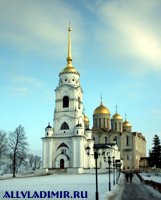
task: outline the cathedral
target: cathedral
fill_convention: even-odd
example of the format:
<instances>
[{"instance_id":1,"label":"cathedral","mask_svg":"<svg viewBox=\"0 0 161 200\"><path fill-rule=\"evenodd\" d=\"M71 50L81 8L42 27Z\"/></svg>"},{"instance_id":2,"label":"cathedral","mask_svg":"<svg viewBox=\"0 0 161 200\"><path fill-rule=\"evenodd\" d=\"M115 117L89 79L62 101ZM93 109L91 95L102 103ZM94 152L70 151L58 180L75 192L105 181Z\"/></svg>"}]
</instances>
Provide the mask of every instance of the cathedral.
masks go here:
<instances>
[{"instance_id":1,"label":"cathedral","mask_svg":"<svg viewBox=\"0 0 161 200\"><path fill-rule=\"evenodd\" d=\"M88 119L83 113L83 91L80 85L80 75L78 71L74 67L72 63L71 46L71 29L69 26L68 33L68 47L67 64L65 68L59 73L59 84L55 90L56 97L55 102L54 118L53 120L54 128L51 127L50 124L46 127L45 132L45 136L46 137L42 138L43 144L43 167L52 169L53 168L58 168L62 169L67 168L69 173L70 171L80 173L85 168L94 168L94 162L90 162L88 161L90 158L85 151L85 149L88 145L92 150L94 142L92 138L92 132L89 128L89 124Z\"/></svg>"},{"instance_id":2,"label":"cathedral","mask_svg":"<svg viewBox=\"0 0 161 200\"><path fill-rule=\"evenodd\" d=\"M126 119L123 123L123 119L117 112L112 117L108 108L101 103L94 111L93 116L93 126L91 130L89 127L89 120L83 111L83 91L80 84L80 74L72 64L71 43L71 29L69 26L68 31L68 45L67 62L66 66L59 74L59 83L55 90L55 106L53 124L53 128L49 123L45 130L45 135L42 139L43 148L42 152L43 168L50 169L67 169L67 172L76 173L82 173L84 169L95 168L93 152L89 155L86 151L87 146L93 151L93 144L116 144L120 153L120 159L123 160L123 169L135 169L139 167L140 158L146 156L146 144L145 137L140 133L136 132L132 132L132 126ZM103 161L100 155L98 166L100 168L106 165L101 164Z\"/></svg>"}]
</instances>

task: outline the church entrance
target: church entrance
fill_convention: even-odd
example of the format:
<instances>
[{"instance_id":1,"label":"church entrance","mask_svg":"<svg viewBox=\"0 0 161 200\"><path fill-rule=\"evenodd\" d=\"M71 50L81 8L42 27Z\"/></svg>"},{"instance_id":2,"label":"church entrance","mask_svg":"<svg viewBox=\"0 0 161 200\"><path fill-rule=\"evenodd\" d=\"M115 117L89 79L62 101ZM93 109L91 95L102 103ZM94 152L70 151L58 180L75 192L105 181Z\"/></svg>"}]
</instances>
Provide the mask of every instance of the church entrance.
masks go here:
<instances>
[{"instance_id":1,"label":"church entrance","mask_svg":"<svg viewBox=\"0 0 161 200\"><path fill-rule=\"evenodd\" d=\"M64 169L64 159L61 159L60 162L60 169Z\"/></svg>"}]
</instances>

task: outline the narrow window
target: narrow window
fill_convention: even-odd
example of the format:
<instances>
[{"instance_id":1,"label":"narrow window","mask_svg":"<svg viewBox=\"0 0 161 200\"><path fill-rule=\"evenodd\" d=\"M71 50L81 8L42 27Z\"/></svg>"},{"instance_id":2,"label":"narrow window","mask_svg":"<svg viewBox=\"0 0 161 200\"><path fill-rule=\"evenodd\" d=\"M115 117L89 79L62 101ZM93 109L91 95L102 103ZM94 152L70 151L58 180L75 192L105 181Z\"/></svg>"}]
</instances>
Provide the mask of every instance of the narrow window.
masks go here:
<instances>
[{"instance_id":1,"label":"narrow window","mask_svg":"<svg viewBox=\"0 0 161 200\"><path fill-rule=\"evenodd\" d=\"M80 97L78 97L78 109L80 109L80 103L81 105Z\"/></svg>"},{"instance_id":2,"label":"narrow window","mask_svg":"<svg viewBox=\"0 0 161 200\"><path fill-rule=\"evenodd\" d=\"M105 118L103 119L104 121L104 129L106 127L105 122Z\"/></svg>"},{"instance_id":3,"label":"narrow window","mask_svg":"<svg viewBox=\"0 0 161 200\"><path fill-rule=\"evenodd\" d=\"M66 153L66 149L61 149L61 154L65 154Z\"/></svg>"},{"instance_id":4,"label":"narrow window","mask_svg":"<svg viewBox=\"0 0 161 200\"><path fill-rule=\"evenodd\" d=\"M111 128L113 131L113 123L111 123Z\"/></svg>"},{"instance_id":5,"label":"narrow window","mask_svg":"<svg viewBox=\"0 0 161 200\"><path fill-rule=\"evenodd\" d=\"M101 118L99 118L99 128L101 128Z\"/></svg>"},{"instance_id":6,"label":"narrow window","mask_svg":"<svg viewBox=\"0 0 161 200\"><path fill-rule=\"evenodd\" d=\"M97 119L94 119L94 127L97 127Z\"/></svg>"},{"instance_id":7,"label":"narrow window","mask_svg":"<svg viewBox=\"0 0 161 200\"><path fill-rule=\"evenodd\" d=\"M61 130L65 130L70 128L69 127L67 123L65 121L61 126Z\"/></svg>"},{"instance_id":8,"label":"narrow window","mask_svg":"<svg viewBox=\"0 0 161 200\"><path fill-rule=\"evenodd\" d=\"M107 143L107 137L105 137L105 143Z\"/></svg>"},{"instance_id":9,"label":"narrow window","mask_svg":"<svg viewBox=\"0 0 161 200\"><path fill-rule=\"evenodd\" d=\"M119 129L121 132L121 123L119 123Z\"/></svg>"},{"instance_id":10,"label":"narrow window","mask_svg":"<svg viewBox=\"0 0 161 200\"><path fill-rule=\"evenodd\" d=\"M129 136L126 136L126 146L129 146Z\"/></svg>"},{"instance_id":11,"label":"narrow window","mask_svg":"<svg viewBox=\"0 0 161 200\"><path fill-rule=\"evenodd\" d=\"M115 132L117 129L117 123L115 121Z\"/></svg>"},{"instance_id":12,"label":"narrow window","mask_svg":"<svg viewBox=\"0 0 161 200\"><path fill-rule=\"evenodd\" d=\"M64 96L63 99L63 108L69 107L69 97L68 96Z\"/></svg>"}]
</instances>

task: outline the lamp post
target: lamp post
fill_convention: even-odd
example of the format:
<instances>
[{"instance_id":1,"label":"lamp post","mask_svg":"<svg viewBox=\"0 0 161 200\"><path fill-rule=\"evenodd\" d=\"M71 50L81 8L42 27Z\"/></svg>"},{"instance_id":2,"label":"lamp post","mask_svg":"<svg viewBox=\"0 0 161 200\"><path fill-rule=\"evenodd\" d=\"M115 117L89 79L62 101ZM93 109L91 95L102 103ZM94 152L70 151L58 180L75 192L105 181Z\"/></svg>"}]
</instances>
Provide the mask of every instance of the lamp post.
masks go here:
<instances>
[{"instance_id":1,"label":"lamp post","mask_svg":"<svg viewBox=\"0 0 161 200\"><path fill-rule=\"evenodd\" d=\"M112 157L108 156L108 160L109 170L109 191L111 191L111 186L110 173L110 168L111 162L111 158Z\"/></svg>"},{"instance_id":2,"label":"lamp post","mask_svg":"<svg viewBox=\"0 0 161 200\"><path fill-rule=\"evenodd\" d=\"M96 186L95 199L98 200L99 200L98 186L98 170L97 166L98 154L98 149L96 148L94 148L94 155L95 163L95 167L96 181Z\"/></svg>"},{"instance_id":3,"label":"lamp post","mask_svg":"<svg viewBox=\"0 0 161 200\"><path fill-rule=\"evenodd\" d=\"M96 185L95 200L99 200L98 185L98 169L97 165L98 155L98 151L99 149L94 146L94 152L95 166L95 171ZM88 146L85 148L87 155L90 155L90 149L92 149Z\"/></svg>"},{"instance_id":4,"label":"lamp post","mask_svg":"<svg viewBox=\"0 0 161 200\"><path fill-rule=\"evenodd\" d=\"M115 156L111 157L113 158L113 185L115 185Z\"/></svg>"},{"instance_id":5,"label":"lamp post","mask_svg":"<svg viewBox=\"0 0 161 200\"><path fill-rule=\"evenodd\" d=\"M106 162L108 162L109 168L109 191L111 191L111 187L110 172L111 161L111 157L109 156L107 161L106 161L105 150L108 149L112 149L112 145L114 144L94 144L93 148L94 150L95 167L95 171L96 185L95 200L99 200L98 185L98 156L100 156L100 155L104 156L104 161ZM90 150L91 148L87 146L85 149L88 156L89 154L90 156ZM102 149L102 153L99 153L99 149ZM108 153L107 154L108 156Z\"/></svg>"}]
</instances>

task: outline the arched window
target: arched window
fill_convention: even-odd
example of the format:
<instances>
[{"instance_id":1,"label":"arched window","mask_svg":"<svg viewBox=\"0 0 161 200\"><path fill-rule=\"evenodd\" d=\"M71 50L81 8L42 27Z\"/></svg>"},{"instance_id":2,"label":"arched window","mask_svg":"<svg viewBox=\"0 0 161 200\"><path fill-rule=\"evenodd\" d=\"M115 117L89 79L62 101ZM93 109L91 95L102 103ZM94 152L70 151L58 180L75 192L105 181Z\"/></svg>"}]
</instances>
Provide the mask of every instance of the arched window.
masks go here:
<instances>
[{"instance_id":1,"label":"arched window","mask_svg":"<svg viewBox=\"0 0 161 200\"><path fill-rule=\"evenodd\" d=\"M61 130L69 129L69 127L67 123L65 121L61 126Z\"/></svg>"},{"instance_id":2,"label":"arched window","mask_svg":"<svg viewBox=\"0 0 161 200\"><path fill-rule=\"evenodd\" d=\"M69 97L68 96L64 96L63 99L63 108L69 107Z\"/></svg>"}]
</instances>

